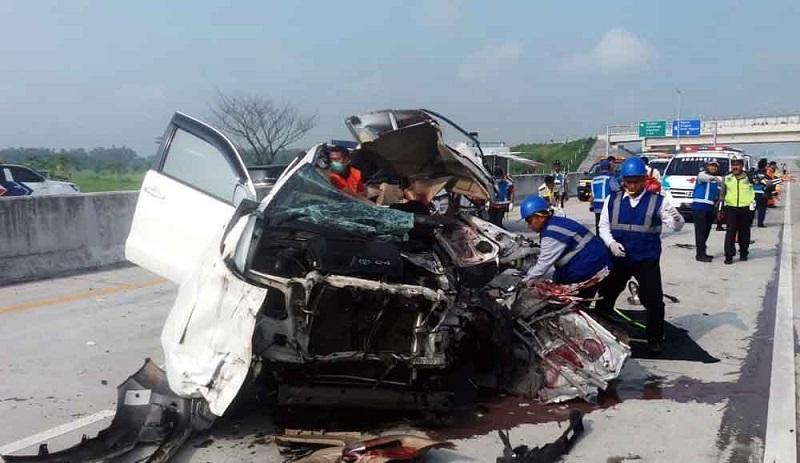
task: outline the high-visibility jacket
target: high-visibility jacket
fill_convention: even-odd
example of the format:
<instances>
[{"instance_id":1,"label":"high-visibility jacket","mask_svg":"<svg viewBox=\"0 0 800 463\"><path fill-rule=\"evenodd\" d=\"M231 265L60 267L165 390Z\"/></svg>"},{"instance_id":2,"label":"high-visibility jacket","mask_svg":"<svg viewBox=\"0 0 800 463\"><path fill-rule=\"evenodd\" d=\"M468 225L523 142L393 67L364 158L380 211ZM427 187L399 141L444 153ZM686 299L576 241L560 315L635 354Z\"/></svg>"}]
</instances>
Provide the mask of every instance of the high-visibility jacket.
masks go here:
<instances>
[{"instance_id":1,"label":"high-visibility jacket","mask_svg":"<svg viewBox=\"0 0 800 463\"><path fill-rule=\"evenodd\" d=\"M613 238L625 248L626 252L625 260L632 262L640 262L659 261L661 253L661 237L662 223L660 214L664 197L659 194L643 191L642 196L635 208L631 206L630 198L625 196L623 191L618 191L611 196L608 203L609 227Z\"/></svg>"},{"instance_id":2,"label":"high-visibility jacket","mask_svg":"<svg viewBox=\"0 0 800 463\"><path fill-rule=\"evenodd\" d=\"M719 196L720 185L716 182L698 182L695 183L693 191L693 196L692 209L698 211L708 211L713 209L715 203Z\"/></svg>"},{"instance_id":3,"label":"high-visibility jacket","mask_svg":"<svg viewBox=\"0 0 800 463\"><path fill-rule=\"evenodd\" d=\"M355 195L365 192L366 188L362 180L362 175L360 170L349 165L349 173L347 177L344 177L334 172L329 172L329 181L338 189L349 193Z\"/></svg>"},{"instance_id":4,"label":"high-visibility jacket","mask_svg":"<svg viewBox=\"0 0 800 463\"><path fill-rule=\"evenodd\" d=\"M725 178L725 192L724 205L732 207L749 207L751 203L755 200L755 194L754 187L746 175L743 174L739 179L732 174L728 174Z\"/></svg>"},{"instance_id":5,"label":"high-visibility jacket","mask_svg":"<svg viewBox=\"0 0 800 463\"><path fill-rule=\"evenodd\" d=\"M573 220L564 217L552 216L548 221L541 234L543 238L548 237L563 243L566 247L563 253L555 263L554 281L558 283L578 283L589 279L605 267L611 267L612 261L608 250L601 240L592 233L584 226Z\"/></svg>"},{"instance_id":6,"label":"high-visibility jacket","mask_svg":"<svg viewBox=\"0 0 800 463\"><path fill-rule=\"evenodd\" d=\"M619 186L616 178L609 173L605 172L593 177L591 181L592 205L592 209L594 213L601 213L605 199L615 191L619 190Z\"/></svg>"}]
</instances>

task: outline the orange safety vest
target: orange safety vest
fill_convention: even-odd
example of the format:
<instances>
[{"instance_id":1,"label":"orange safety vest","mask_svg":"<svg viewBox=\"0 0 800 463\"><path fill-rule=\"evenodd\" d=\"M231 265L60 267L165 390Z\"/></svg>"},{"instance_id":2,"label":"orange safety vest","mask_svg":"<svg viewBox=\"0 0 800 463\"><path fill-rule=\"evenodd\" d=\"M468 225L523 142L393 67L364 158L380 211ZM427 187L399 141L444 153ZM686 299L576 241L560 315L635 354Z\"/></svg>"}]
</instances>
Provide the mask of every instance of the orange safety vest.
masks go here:
<instances>
[{"instance_id":1,"label":"orange safety vest","mask_svg":"<svg viewBox=\"0 0 800 463\"><path fill-rule=\"evenodd\" d=\"M329 172L329 181L338 189L354 195L357 195L365 192L365 186L362 180L362 175L360 170L351 166L349 168L349 176L344 177L334 172Z\"/></svg>"}]
</instances>

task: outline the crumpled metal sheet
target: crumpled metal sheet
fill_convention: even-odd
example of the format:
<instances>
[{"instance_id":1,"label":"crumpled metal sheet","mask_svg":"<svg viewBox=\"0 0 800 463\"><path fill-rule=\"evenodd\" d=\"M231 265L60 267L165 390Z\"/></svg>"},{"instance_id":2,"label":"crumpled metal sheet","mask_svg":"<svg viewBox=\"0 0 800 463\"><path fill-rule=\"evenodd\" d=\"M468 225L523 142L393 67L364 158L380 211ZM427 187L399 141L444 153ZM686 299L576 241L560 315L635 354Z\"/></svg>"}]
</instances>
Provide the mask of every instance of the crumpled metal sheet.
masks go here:
<instances>
[{"instance_id":1,"label":"crumpled metal sheet","mask_svg":"<svg viewBox=\"0 0 800 463\"><path fill-rule=\"evenodd\" d=\"M625 362L630 356L630 348L618 339L595 320L580 309L578 292L597 283L605 277L607 272L600 272L591 279L584 282L566 285L549 282L534 282L528 287L521 289L512 307L516 334L541 361L532 363L531 368L540 368L543 376L542 385L538 392L538 399L548 403L560 402L579 397L591 401L600 390L605 389L610 381L618 377Z\"/></svg>"},{"instance_id":2,"label":"crumpled metal sheet","mask_svg":"<svg viewBox=\"0 0 800 463\"><path fill-rule=\"evenodd\" d=\"M544 374L544 383L539 392L539 399L548 403L560 402L579 397L589 400L595 396L599 390L605 389L610 381L618 377L625 362L630 356L630 348L620 341L600 324L584 312L579 310L572 310L538 321L529 327L535 351L541 360Z\"/></svg>"}]
</instances>

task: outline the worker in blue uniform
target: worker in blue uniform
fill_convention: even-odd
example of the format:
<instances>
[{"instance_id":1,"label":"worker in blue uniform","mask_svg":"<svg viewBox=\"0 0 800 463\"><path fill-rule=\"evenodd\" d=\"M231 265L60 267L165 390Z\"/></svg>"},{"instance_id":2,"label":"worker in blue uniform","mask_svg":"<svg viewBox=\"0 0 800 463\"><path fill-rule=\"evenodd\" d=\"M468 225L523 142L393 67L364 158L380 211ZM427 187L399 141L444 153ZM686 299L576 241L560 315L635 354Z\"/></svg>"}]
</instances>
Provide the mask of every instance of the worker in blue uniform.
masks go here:
<instances>
[{"instance_id":1,"label":"worker in blue uniform","mask_svg":"<svg viewBox=\"0 0 800 463\"><path fill-rule=\"evenodd\" d=\"M583 282L596 277L599 281L608 274L611 264L611 257L603 242L584 226L570 218L553 216L550 202L538 196L528 196L521 204L520 209L521 216L531 230L541 235L541 250L537 263L527 271L524 281L543 279L553 269L552 280L557 283L570 284ZM581 293L585 297L592 297L597 288L589 288L592 294L586 294L586 289Z\"/></svg>"},{"instance_id":2,"label":"worker in blue uniform","mask_svg":"<svg viewBox=\"0 0 800 463\"><path fill-rule=\"evenodd\" d=\"M619 190L619 183L611 168L611 161L604 160L599 163L598 173L591 180L592 205L591 209L595 216L596 235L599 235L599 221L605 199L614 192Z\"/></svg>"},{"instance_id":3,"label":"worker in blue uniform","mask_svg":"<svg viewBox=\"0 0 800 463\"><path fill-rule=\"evenodd\" d=\"M707 254L707 242L712 226L716 220L716 212L719 199L719 193L723 178L719 175L718 162L715 158L710 158L706 164L705 170L698 174L693 191L692 212L694 224L696 260L700 262L713 262L713 257Z\"/></svg>"},{"instance_id":4,"label":"worker in blue uniform","mask_svg":"<svg viewBox=\"0 0 800 463\"><path fill-rule=\"evenodd\" d=\"M599 290L600 299L595 307L599 314L608 316L612 314L619 294L623 291L631 277L636 279L640 287L639 297L647 312L646 332L649 350L656 355L662 352L664 343L664 307L660 262L662 246L661 239L662 226L677 232L683 227L684 221L679 212L662 196L645 190L646 166L638 157L630 157L623 162L620 169L623 189L609 196L604 203L599 226L600 236L613 255L613 266L610 275L601 284Z\"/></svg>"}]
</instances>

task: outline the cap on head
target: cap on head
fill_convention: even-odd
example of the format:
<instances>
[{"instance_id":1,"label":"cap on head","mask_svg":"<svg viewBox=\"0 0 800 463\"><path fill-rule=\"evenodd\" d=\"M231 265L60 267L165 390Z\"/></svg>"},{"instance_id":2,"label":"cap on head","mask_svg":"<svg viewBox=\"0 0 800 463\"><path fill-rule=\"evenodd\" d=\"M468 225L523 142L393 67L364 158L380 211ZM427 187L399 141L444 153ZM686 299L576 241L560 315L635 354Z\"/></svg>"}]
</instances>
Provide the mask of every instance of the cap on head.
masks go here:
<instances>
[{"instance_id":1,"label":"cap on head","mask_svg":"<svg viewBox=\"0 0 800 463\"><path fill-rule=\"evenodd\" d=\"M636 157L630 157L623 162L621 166L620 171L622 177L640 177L646 175L646 167L644 162L640 158Z\"/></svg>"},{"instance_id":2,"label":"cap on head","mask_svg":"<svg viewBox=\"0 0 800 463\"><path fill-rule=\"evenodd\" d=\"M549 215L550 207L549 202L537 195L532 195L524 199L521 204L520 209L521 218L526 221L530 219L533 215L545 213Z\"/></svg>"},{"instance_id":3,"label":"cap on head","mask_svg":"<svg viewBox=\"0 0 800 463\"><path fill-rule=\"evenodd\" d=\"M719 163L717 159L715 158L710 158L706 163L706 165L714 165L718 167L719 165Z\"/></svg>"}]
</instances>

